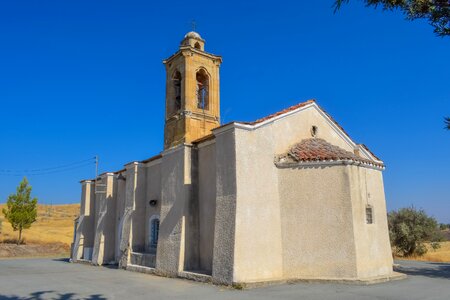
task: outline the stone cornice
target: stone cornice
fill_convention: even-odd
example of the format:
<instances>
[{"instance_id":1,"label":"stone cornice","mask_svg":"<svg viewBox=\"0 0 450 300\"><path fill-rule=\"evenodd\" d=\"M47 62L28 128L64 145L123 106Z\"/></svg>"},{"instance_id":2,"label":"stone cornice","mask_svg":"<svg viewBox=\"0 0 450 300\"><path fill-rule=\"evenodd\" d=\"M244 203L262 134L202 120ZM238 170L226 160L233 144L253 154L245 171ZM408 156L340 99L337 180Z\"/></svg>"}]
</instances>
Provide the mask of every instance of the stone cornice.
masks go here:
<instances>
[{"instance_id":1,"label":"stone cornice","mask_svg":"<svg viewBox=\"0 0 450 300\"><path fill-rule=\"evenodd\" d=\"M222 57L217 55L212 54L196 49L190 46L181 46L179 50L167 59L163 60L163 64L165 64L169 63L175 58L180 55L181 55L185 56L194 54L194 53L208 58L211 59L216 62L219 66L222 62Z\"/></svg>"},{"instance_id":2,"label":"stone cornice","mask_svg":"<svg viewBox=\"0 0 450 300\"><path fill-rule=\"evenodd\" d=\"M377 165L368 163L351 160L327 160L319 161L297 162L285 162L277 161L277 157L273 163L279 168L310 168L328 166L328 167L335 166L344 166L351 165L382 171L386 168Z\"/></svg>"},{"instance_id":3,"label":"stone cornice","mask_svg":"<svg viewBox=\"0 0 450 300\"><path fill-rule=\"evenodd\" d=\"M171 148L169 148L160 153L163 157L182 150L186 147L192 147L192 145L183 143L181 144L180 144Z\"/></svg>"},{"instance_id":4,"label":"stone cornice","mask_svg":"<svg viewBox=\"0 0 450 300\"><path fill-rule=\"evenodd\" d=\"M220 122L220 118L217 117L213 114L207 113L205 110L205 113L201 112L192 111L186 110L182 111L179 111L179 112L172 115L168 118L167 117L166 122L170 122L174 120L178 120L184 116L194 118L201 120L205 119L208 120L216 122Z\"/></svg>"}]
</instances>

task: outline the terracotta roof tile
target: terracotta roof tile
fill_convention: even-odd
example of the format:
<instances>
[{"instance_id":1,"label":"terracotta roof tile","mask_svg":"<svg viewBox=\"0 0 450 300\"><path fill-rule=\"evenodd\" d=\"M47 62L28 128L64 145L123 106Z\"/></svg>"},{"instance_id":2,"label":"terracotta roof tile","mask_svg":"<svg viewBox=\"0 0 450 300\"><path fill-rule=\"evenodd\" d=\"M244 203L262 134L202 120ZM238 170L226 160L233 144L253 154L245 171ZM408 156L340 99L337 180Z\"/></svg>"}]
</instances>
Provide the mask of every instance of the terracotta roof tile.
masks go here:
<instances>
[{"instance_id":1,"label":"terracotta roof tile","mask_svg":"<svg viewBox=\"0 0 450 300\"><path fill-rule=\"evenodd\" d=\"M140 163L146 163L162 158L162 156L163 155L159 154L157 155L156 155L147 159L140 161Z\"/></svg>"},{"instance_id":2,"label":"terracotta roof tile","mask_svg":"<svg viewBox=\"0 0 450 300\"><path fill-rule=\"evenodd\" d=\"M365 144L358 144L361 146L366 150L376 159L380 161L382 160L374 154Z\"/></svg>"},{"instance_id":3,"label":"terracotta roof tile","mask_svg":"<svg viewBox=\"0 0 450 300\"><path fill-rule=\"evenodd\" d=\"M289 112L312 103L313 103L317 102L313 99L311 99L306 101L287 108L262 118L256 120L251 122L245 121L231 121L221 125L213 129L215 129L222 128L231 124L238 123L238 124L255 125L278 116ZM201 138L193 142L198 142L198 141L202 142Z\"/></svg>"},{"instance_id":4,"label":"terracotta roof tile","mask_svg":"<svg viewBox=\"0 0 450 300\"><path fill-rule=\"evenodd\" d=\"M317 102L314 99L310 99L310 100L303 102L293 106L287 108L283 110L259 119L255 121L251 122L237 122L249 125L253 125L264 122L265 121L284 114L297 109L305 106L309 104Z\"/></svg>"},{"instance_id":5,"label":"terracotta roof tile","mask_svg":"<svg viewBox=\"0 0 450 300\"><path fill-rule=\"evenodd\" d=\"M211 140L215 139L215 136L213 134L209 134L205 136L197 139L191 142L193 144L197 144Z\"/></svg>"},{"instance_id":6,"label":"terracotta roof tile","mask_svg":"<svg viewBox=\"0 0 450 300\"><path fill-rule=\"evenodd\" d=\"M330 161L350 160L383 167L384 165L381 163L366 159L332 144L322 139L318 138L308 138L310 139L305 139L300 142L292 147L287 154L289 157L298 162Z\"/></svg>"}]
</instances>

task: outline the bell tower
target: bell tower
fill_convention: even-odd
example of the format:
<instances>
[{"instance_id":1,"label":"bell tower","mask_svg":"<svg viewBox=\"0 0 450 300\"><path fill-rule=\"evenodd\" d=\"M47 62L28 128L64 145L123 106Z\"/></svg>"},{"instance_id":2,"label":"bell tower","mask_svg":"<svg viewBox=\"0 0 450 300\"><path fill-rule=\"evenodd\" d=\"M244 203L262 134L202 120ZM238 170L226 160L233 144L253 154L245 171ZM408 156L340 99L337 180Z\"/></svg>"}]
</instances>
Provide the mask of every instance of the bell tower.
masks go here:
<instances>
[{"instance_id":1,"label":"bell tower","mask_svg":"<svg viewBox=\"0 0 450 300\"><path fill-rule=\"evenodd\" d=\"M181 43L178 51L170 57L163 61L166 69L166 100L165 119L164 142L164 149L170 148L182 143L189 143L197 139L210 134L212 129L220 125L219 68L223 58L204 51L205 42L198 33L192 31L187 33Z\"/></svg>"}]
</instances>

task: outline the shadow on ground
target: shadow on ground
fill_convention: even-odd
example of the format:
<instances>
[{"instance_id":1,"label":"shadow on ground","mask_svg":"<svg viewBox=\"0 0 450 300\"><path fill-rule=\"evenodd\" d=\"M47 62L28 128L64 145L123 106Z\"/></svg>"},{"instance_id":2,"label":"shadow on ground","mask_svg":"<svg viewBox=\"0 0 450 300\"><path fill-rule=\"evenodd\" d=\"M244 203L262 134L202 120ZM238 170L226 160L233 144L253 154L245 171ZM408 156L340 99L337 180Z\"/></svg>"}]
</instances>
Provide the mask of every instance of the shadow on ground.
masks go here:
<instances>
[{"instance_id":1,"label":"shadow on ground","mask_svg":"<svg viewBox=\"0 0 450 300\"><path fill-rule=\"evenodd\" d=\"M68 258L54 258L56 259L52 259L52 261L59 262L67 263L71 263L70 259ZM105 264L101 266L109 269L118 269L118 264Z\"/></svg>"},{"instance_id":2,"label":"shadow on ground","mask_svg":"<svg viewBox=\"0 0 450 300\"><path fill-rule=\"evenodd\" d=\"M401 264L394 269L397 271L408 275L417 276L423 276L433 278L450 279L450 264L442 263L427 263L428 267L423 266L417 267L406 265Z\"/></svg>"},{"instance_id":3,"label":"shadow on ground","mask_svg":"<svg viewBox=\"0 0 450 300\"><path fill-rule=\"evenodd\" d=\"M54 258L56 259L52 259L52 261L63 262L69 263L70 262L70 258Z\"/></svg>"},{"instance_id":4,"label":"shadow on ground","mask_svg":"<svg viewBox=\"0 0 450 300\"><path fill-rule=\"evenodd\" d=\"M55 291L38 291L40 292L35 292L25 297L21 296L13 295L0 295L0 300L43 300L47 299L58 300L106 300L108 299L99 294L89 295L91 296L80 298L82 297L78 297L76 293L59 293L52 295ZM51 298L48 297L51 296Z\"/></svg>"}]
</instances>

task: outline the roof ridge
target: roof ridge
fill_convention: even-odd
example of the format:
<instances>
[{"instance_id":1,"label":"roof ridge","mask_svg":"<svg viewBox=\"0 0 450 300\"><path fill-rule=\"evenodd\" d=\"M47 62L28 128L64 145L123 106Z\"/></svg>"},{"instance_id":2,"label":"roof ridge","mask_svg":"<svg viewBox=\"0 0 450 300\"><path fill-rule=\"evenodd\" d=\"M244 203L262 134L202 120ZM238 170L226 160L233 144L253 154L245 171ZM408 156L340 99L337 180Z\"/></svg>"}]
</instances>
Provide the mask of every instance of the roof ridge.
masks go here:
<instances>
[{"instance_id":1,"label":"roof ridge","mask_svg":"<svg viewBox=\"0 0 450 300\"><path fill-rule=\"evenodd\" d=\"M250 125L254 125L271 119L284 114L305 106L312 103L316 103L316 99L309 99L309 100L302 102L296 104L282 110L263 117L251 122L236 122Z\"/></svg>"}]
</instances>

